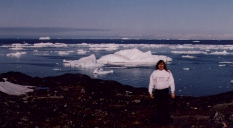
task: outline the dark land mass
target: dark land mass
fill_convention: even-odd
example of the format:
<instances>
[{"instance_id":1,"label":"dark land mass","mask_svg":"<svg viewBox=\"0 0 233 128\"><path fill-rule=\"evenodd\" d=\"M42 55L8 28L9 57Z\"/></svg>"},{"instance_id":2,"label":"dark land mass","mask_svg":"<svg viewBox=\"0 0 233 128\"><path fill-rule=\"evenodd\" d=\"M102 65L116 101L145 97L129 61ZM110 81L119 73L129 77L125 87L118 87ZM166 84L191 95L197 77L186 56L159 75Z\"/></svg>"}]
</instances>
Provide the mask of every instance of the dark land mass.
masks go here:
<instances>
[{"instance_id":1,"label":"dark land mass","mask_svg":"<svg viewBox=\"0 0 233 128\"><path fill-rule=\"evenodd\" d=\"M156 116L156 107L153 100L149 96L147 88L135 88L131 86L121 84L115 81L107 80L93 79L86 75L80 74L65 74L60 76L46 77L42 78L29 76L18 72L9 72L0 74L0 81L5 81L1 78L7 78L7 80L13 83L24 85L36 86L35 90L24 95L16 96L10 95L0 92L0 125L1 127L48 128L54 127L59 128L83 127L86 128L101 128L105 127L114 128L156 128L158 127L155 120ZM215 95L198 97L178 96L174 99L170 99L170 113L174 123L163 127L174 128L220 128L223 126L222 121L229 127L233 124L233 91Z\"/></svg>"}]
</instances>

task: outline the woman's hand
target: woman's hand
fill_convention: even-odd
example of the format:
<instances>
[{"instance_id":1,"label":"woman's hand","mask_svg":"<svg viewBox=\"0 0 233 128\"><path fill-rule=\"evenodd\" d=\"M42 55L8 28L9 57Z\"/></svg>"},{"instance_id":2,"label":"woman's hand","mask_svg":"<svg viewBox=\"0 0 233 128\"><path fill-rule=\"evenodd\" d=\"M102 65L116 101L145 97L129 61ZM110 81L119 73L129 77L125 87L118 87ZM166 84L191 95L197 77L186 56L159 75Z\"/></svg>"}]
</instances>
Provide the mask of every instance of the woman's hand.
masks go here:
<instances>
[{"instance_id":1,"label":"woman's hand","mask_svg":"<svg viewBox=\"0 0 233 128\"><path fill-rule=\"evenodd\" d=\"M153 100L154 96L153 93L152 95L151 93L150 96Z\"/></svg>"},{"instance_id":2,"label":"woman's hand","mask_svg":"<svg viewBox=\"0 0 233 128\"><path fill-rule=\"evenodd\" d=\"M171 93L171 98L175 98L175 94L173 93Z\"/></svg>"}]
</instances>

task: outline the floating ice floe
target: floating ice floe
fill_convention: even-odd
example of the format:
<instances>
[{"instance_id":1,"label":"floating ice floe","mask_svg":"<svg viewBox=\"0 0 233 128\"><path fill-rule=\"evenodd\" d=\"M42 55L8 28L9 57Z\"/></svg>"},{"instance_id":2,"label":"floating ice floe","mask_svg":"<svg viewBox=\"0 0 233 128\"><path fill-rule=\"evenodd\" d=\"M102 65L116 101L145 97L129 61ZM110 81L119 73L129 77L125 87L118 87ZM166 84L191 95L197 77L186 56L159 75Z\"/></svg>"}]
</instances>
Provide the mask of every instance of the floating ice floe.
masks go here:
<instances>
[{"instance_id":1,"label":"floating ice floe","mask_svg":"<svg viewBox=\"0 0 233 128\"><path fill-rule=\"evenodd\" d=\"M204 51L207 53L211 53L211 50L207 49Z\"/></svg>"},{"instance_id":2,"label":"floating ice floe","mask_svg":"<svg viewBox=\"0 0 233 128\"><path fill-rule=\"evenodd\" d=\"M225 64L233 64L233 62L220 62L218 63Z\"/></svg>"},{"instance_id":3,"label":"floating ice floe","mask_svg":"<svg viewBox=\"0 0 233 128\"><path fill-rule=\"evenodd\" d=\"M67 55L69 55L69 52L59 51L58 54L62 56Z\"/></svg>"},{"instance_id":4,"label":"floating ice floe","mask_svg":"<svg viewBox=\"0 0 233 128\"><path fill-rule=\"evenodd\" d=\"M117 50L119 48L106 48L108 47L104 48L99 48L91 47L93 48L89 48L89 50L100 51L100 50L111 51Z\"/></svg>"},{"instance_id":5,"label":"floating ice floe","mask_svg":"<svg viewBox=\"0 0 233 128\"><path fill-rule=\"evenodd\" d=\"M45 47L67 47L68 45L64 43L52 43L48 42L46 43L40 42L42 43L34 43L34 45L30 47L36 47L40 48Z\"/></svg>"},{"instance_id":6,"label":"floating ice floe","mask_svg":"<svg viewBox=\"0 0 233 128\"><path fill-rule=\"evenodd\" d=\"M31 89L35 86L25 86L17 84L12 83L7 81L7 79L5 78L3 78L5 82L0 82L0 91L10 95L22 95L28 93L26 92L31 92L35 90Z\"/></svg>"},{"instance_id":7,"label":"floating ice floe","mask_svg":"<svg viewBox=\"0 0 233 128\"><path fill-rule=\"evenodd\" d=\"M182 58L187 58L191 59L196 58L195 56L185 55L183 55Z\"/></svg>"},{"instance_id":8,"label":"floating ice floe","mask_svg":"<svg viewBox=\"0 0 233 128\"><path fill-rule=\"evenodd\" d=\"M10 46L13 47L22 47L20 48L24 47L28 47L32 45L27 43L20 44L22 43L14 43Z\"/></svg>"},{"instance_id":9,"label":"floating ice floe","mask_svg":"<svg viewBox=\"0 0 233 128\"><path fill-rule=\"evenodd\" d=\"M62 70L59 68L55 68L52 70Z\"/></svg>"},{"instance_id":10,"label":"floating ice floe","mask_svg":"<svg viewBox=\"0 0 233 128\"><path fill-rule=\"evenodd\" d=\"M222 64L218 66L222 67L220 66L225 66L225 64Z\"/></svg>"},{"instance_id":11,"label":"floating ice floe","mask_svg":"<svg viewBox=\"0 0 233 128\"><path fill-rule=\"evenodd\" d=\"M94 74L106 74L113 73L113 70L104 71L102 68L96 68L93 73Z\"/></svg>"},{"instance_id":12,"label":"floating ice floe","mask_svg":"<svg viewBox=\"0 0 233 128\"><path fill-rule=\"evenodd\" d=\"M48 37L40 37L39 40L50 40L50 37L46 36Z\"/></svg>"},{"instance_id":13,"label":"floating ice floe","mask_svg":"<svg viewBox=\"0 0 233 128\"><path fill-rule=\"evenodd\" d=\"M232 85L233 84L233 80L231 80Z\"/></svg>"},{"instance_id":14,"label":"floating ice floe","mask_svg":"<svg viewBox=\"0 0 233 128\"><path fill-rule=\"evenodd\" d=\"M183 70L189 70L189 68L183 68Z\"/></svg>"},{"instance_id":15,"label":"floating ice floe","mask_svg":"<svg viewBox=\"0 0 233 128\"><path fill-rule=\"evenodd\" d=\"M33 45L25 43L23 44L17 43L13 43L10 47L9 45L10 48L8 49L13 50L24 50L23 46L24 47L29 47Z\"/></svg>"},{"instance_id":16,"label":"floating ice floe","mask_svg":"<svg viewBox=\"0 0 233 128\"><path fill-rule=\"evenodd\" d=\"M225 50L221 52L215 51L217 52L212 52L209 54L216 55L223 55L230 54Z\"/></svg>"},{"instance_id":17,"label":"floating ice floe","mask_svg":"<svg viewBox=\"0 0 233 128\"><path fill-rule=\"evenodd\" d=\"M53 43L49 42L45 43L41 42L41 43L28 44L28 43L21 44L19 43L14 43L11 45L3 45L0 47L5 47L14 48L12 49L17 48L26 48L24 47L29 48L36 48L51 47L67 47L68 45L69 44L61 43Z\"/></svg>"},{"instance_id":18,"label":"floating ice floe","mask_svg":"<svg viewBox=\"0 0 233 128\"><path fill-rule=\"evenodd\" d=\"M100 50L111 51L117 50L119 47L119 45L118 44L96 44L88 46L91 47L88 49L98 51Z\"/></svg>"},{"instance_id":19,"label":"floating ice floe","mask_svg":"<svg viewBox=\"0 0 233 128\"><path fill-rule=\"evenodd\" d=\"M113 53L115 54L110 54L103 56L97 60L97 63L105 64L110 65L118 65L131 67L134 66L149 66L154 65L160 60L164 60L165 62L169 62L173 60L169 57L161 55L153 55L152 56L151 51L145 52L140 51L137 49L129 49L127 50L121 50L117 52Z\"/></svg>"},{"instance_id":20,"label":"floating ice floe","mask_svg":"<svg viewBox=\"0 0 233 128\"><path fill-rule=\"evenodd\" d=\"M78 51L77 49L77 54L85 54L89 51L82 50L84 49L79 49Z\"/></svg>"},{"instance_id":21,"label":"floating ice floe","mask_svg":"<svg viewBox=\"0 0 233 128\"><path fill-rule=\"evenodd\" d=\"M11 57L20 57L25 54L27 53L25 52L17 52L15 53L10 53L6 54L6 56Z\"/></svg>"},{"instance_id":22,"label":"floating ice floe","mask_svg":"<svg viewBox=\"0 0 233 128\"><path fill-rule=\"evenodd\" d=\"M49 54L47 53L42 53L44 52L40 53L35 53L32 55L41 56L49 56Z\"/></svg>"},{"instance_id":23,"label":"floating ice floe","mask_svg":"<svg viewBox=\"0 0 233 128\"><path fill-rule=\"evenodd\" d=\"M69 67L75 67L82 68L93 67L104 66L101 64L96 63L96 58L94 54L91 55L87 57L84 57L78 60L63 60L63 62L64 66Z\"/></svg>"},{"instance_id":24,"label":"floating ice floe","mask_svg":"<svg viewBox=\"0 0 233 128\"><path fill-rule=\"evenodd\" d=\"M21 47L13 47L8 49L12 50L23 50L23 48Z\"/></svg>"},{"instance_id":25,"label":"floating ice floe","mask_svg":"<svg viewBox=\"0 0 233 128\"><path fill-rule=\"evenodd\" d=\"M176 54L206 54L206 52L202 51L171 51L171 53Z\"/></svg>"}]
</instances>

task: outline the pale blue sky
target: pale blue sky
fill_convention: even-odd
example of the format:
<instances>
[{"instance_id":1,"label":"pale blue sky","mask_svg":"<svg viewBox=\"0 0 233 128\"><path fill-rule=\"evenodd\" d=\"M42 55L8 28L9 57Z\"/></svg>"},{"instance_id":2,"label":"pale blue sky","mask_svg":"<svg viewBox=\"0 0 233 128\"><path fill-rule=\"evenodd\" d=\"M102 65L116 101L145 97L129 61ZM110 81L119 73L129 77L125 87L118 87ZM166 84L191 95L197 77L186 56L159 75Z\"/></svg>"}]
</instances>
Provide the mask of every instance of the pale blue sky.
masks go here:
<instances>
[{"instance_id":1,"label":"pale blue sky","mask_svg":"<svg viewBox=\"0 0 233 128\"><path fill-rule=\"evenodd\" d=\"M25 37L30 38L37 38L41 36L49 36L52 38L128 38L161 39L233 39L233 0L148 0L0 0L0 38L11 37L17 37L21 38Z\"/></svg>"}]
</instances>

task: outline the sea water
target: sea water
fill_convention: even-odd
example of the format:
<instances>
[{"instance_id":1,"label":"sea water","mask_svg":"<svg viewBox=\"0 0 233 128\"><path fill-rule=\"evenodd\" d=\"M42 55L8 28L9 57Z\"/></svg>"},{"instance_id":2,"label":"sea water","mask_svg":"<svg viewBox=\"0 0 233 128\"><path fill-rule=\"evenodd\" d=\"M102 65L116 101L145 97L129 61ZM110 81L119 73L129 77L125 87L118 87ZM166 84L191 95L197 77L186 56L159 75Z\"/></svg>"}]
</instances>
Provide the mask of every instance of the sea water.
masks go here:
<instances>
[{"instance_id":1,"label":"sea water","mask_svg":"<svg viewBox=\"0 0 233 128\"><path fill-rule=\"evenodd\" d=\"M112 70L115 72L108 74L92 74L96 67L90 68L76 68L63 66L63 60L76 60L94 54L97 59L104 55L111 54L121 50L136 48L144 52L151 51L153 55L164 55L172 58L172 62L166 64L167 66L174 76L176 88L176 95L193 96L200 96L217 94L233 90L233 86L230 81L233 80L233 41L208 41L174 40L170 41L164 40L70 40L58 40L40 41L36 39L2 39L0 42L0 73L4 73L10 71L16 71L24 73L33 77L41 77L61 75L67 73L81 73L97 79L114 80L126 85L129 85L135 87L148 87L150 74L152 73L156 66L138 66L134 67L122 66L112 66L110 65L102 67L105 70ZM63 43L68 45L65 47L25 47L21 50L13 50L9 49L9 46L14 43L27 43L32 44L41 42ZM115 48L103 49L98 49L99 45L104 46L108 44L115 44L120 47ZM6 56L8 53L25 52L27 53L17 57ZM78 48L88 52L81 54L77 53ZM183 55L195 56L195 58L182 58ZM211 52L217 54L207 54L205 50L210 50ZM67 52L68 55L58 53L62 51ZM87 43L88 47L80 45L82 43ZM228 54L223 54L224 49Z\"/></svg>"}]
</instances>

